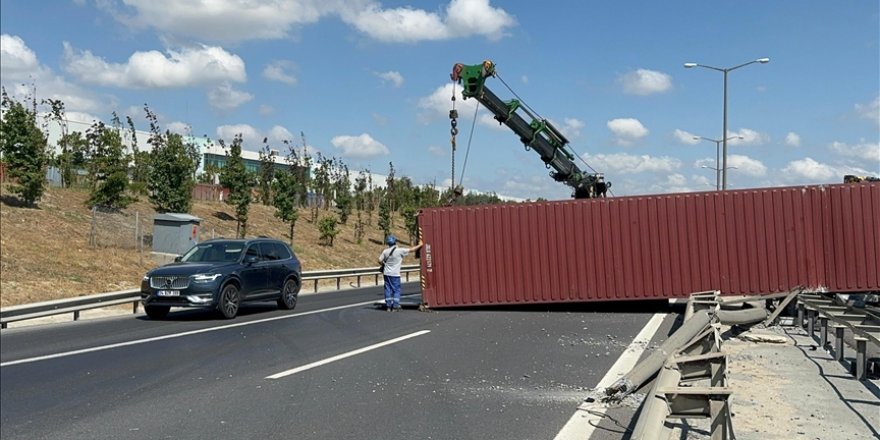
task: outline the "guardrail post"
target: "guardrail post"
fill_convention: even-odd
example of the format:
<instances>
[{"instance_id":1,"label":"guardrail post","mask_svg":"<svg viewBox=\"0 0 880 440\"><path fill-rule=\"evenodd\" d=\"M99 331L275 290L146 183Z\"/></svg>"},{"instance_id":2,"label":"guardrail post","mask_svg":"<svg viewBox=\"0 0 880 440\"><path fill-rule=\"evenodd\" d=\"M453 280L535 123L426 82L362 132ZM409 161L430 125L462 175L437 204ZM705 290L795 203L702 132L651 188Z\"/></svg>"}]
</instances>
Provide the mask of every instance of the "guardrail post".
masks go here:
<instances>
[{"instance_id":1,"label":"guardrail post","mask_svg":"<svg viewBox=\"0 0 880 440\"><path fill-rule=\"evenodd\" d=\"M867 339L859 337L855 337L856 344L856 348L857 352L856 359L856 379L862 381L866 380L867 360L866 356L867 344Z\"/></svg>"},{"instance_id":2,"label":"guardrail post","mask_svg":"<svg viewBox=\"0 0 880 440\"><path fill-rule=\"evenodd\" d=\"M824 350L828 343L828 320L826 317L820 316L819 320L820 324L820 340L821 346Z\"/></svg>"},{"instance_id":3,"label":"guardrail post","mask_svg":"<svg viewBox=\"0 0 880 440\"><path fill-rule=\"evenodd\" d=\"M728 440L727 427L729 423L726 415L729 413L727 399L718 399L710 397L709 402L709 409L711 420L711 440Z\"/></svg>"},{"instance_id":4,"label":"guardrail post","mask_svg":"<svg viewBox=\"0 0 880 440\"><path fill-rule=\"evenodd\" d=\"M138 312L139 304L139 300L138 302L137 300L133 302L133 314L137 314Z\"/></svg>"},{"instance_id":5,"label":"guardrail post","mask_svg":"<svg viewBox=\"0 0 880 440\"><path fill-rule=\"evenodd\" d=\"M379 276L377 273L375 276L375 285L378 285L378 280Z\"/></svg>"},{"instance_id":6,"label":"guardrail post","mask_svg":"<svg viewBox=\"0 0 880 440\"><path fill-rule=\"evenodd\" d=\"M336 290L340 290L341 277L337 277L336 280Z\"/></svg>"},{"instance_id":7,"label":"guardrail post","mask_svg":"<svg viewBox=\"0 0 880 440\"><path fill-rule=\"evenodd\" d=\"M361 287L361 276L359 275L355 278L357 278L357 287Z\"/></svg>"},{"instance_id":8,"label":"guardrail post","mask_svg":"<svg viewBox=\"0 0 880 440\"><path fill-rule=\"evenodd\" d=\"M800 301L797 305L797 327L804 328L804 323L805 305L801 302Z\"/></svg>"},{"instance_id":9,"label":"guardrail post","mask_svg":"<svg viewBox=\"0 0 880 440\"><path fill-rule=\"evenodd\" d=\"M845 327L837 325L839 326L835 326L835 357L838 362L842 362L844 359L844 349L845 343L844 339L845 331Z\"/></svg>"},{"instance_id":10,"label":"guardrail post","mask_svg":"<svg viewBox=\"0 0 880 440\"><path fill-rule=\"evenodd\" d=\"M318 279L315 279L314 282L314 292L317 293L318 291Z\"/></svg>"},{"instance_id":11,"label":"guardrail post","mask_svg":"<svg viewBox=\"0 0 880 440\"><path fill-rule=\"evenodd\" d=\"M807 331L810 338L813 338L815 333L815 311L807 308Z\"/></svg>"},{"instance_id":12,"label":"guardrail post","mask_svg":"<svg viewBox=\"0 0 880 440\"><path fill-rule=\"evenodd\" d=\"M76 321L78 320L80 315L80 311L78 310L77 310L73 312L73 320Z\"/></svg>"}]
</instances>

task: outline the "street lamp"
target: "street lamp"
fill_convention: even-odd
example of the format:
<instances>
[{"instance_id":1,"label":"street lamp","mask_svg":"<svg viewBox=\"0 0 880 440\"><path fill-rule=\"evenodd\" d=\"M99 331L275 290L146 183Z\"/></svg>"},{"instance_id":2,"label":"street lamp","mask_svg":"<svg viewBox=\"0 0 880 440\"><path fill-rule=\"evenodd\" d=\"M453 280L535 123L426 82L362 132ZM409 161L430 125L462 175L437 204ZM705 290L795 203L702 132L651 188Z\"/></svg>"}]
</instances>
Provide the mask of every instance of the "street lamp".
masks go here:
<instances>
[{"instance_id":1,"label":"street lamp","mask_svg":"<svg viewBox=\"0 0 880 440\"><path fill-rule=\"evenodd\" d=\"M731 139L744 139L744 137L740 135L736 136L731 136L724 139L713 139L701 136L693 136L693 140L704 140L716 143L716 156L715 167L708 167L704 166L701 168L707 168L716 170L716 190L720 190L721 180L721 171L722 169L719 163L720 149L720 144L725 141ZM732 168L737 168L735 167L726 167L723 169Z\"/></svg>"},{"instance_id":2,"label":"street lamp","mask_svg":"<svg viewBox=\"0 0 880 440\"><path fill-rule=\"evenodd\" d=\"M701 67L722 72L723 74L723 126L722 130L723 136L727 136L727 86L728 82L727 80L728 72L756 63L766 64L771 60L765 57L754 60L728 68L721 68L695 63L684 63L685 68ZM724 138L722 144L723 144L722 189L726 190L727 186L727 138Z\"/></svg>"}]
</instances>

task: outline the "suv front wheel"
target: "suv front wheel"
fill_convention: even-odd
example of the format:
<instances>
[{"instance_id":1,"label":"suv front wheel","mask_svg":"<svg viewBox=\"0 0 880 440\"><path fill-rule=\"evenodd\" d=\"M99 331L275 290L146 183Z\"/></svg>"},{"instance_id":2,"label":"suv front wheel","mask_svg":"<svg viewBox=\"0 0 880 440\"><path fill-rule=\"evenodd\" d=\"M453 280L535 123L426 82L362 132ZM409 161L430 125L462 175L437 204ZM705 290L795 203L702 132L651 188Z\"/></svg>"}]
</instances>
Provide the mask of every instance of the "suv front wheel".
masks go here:
<instances>
[{"instance_id":1,"label":"suv front wheel","mask_svg":"<svg viewBox=\"0 0 880 440\"><path fill-rule=\"evenodd\" d=\"M229 283L223 287L219 299L218 310L224 318L231 319L235 317L239 308L240 300L239 289L235 284Z\"/></svg>"},{"instance_id":2,"label":"suv front wheel","mask_svg":"<svg viewBox=\"0 0 880 440\"><path fill-rule=\"evenodd\" d=\"M295 279L288 279L285 283L282 289L281 296L277 301L279 307L286 310L292 310L296 307L300 285Z\"/></svg>"}]
</instances>

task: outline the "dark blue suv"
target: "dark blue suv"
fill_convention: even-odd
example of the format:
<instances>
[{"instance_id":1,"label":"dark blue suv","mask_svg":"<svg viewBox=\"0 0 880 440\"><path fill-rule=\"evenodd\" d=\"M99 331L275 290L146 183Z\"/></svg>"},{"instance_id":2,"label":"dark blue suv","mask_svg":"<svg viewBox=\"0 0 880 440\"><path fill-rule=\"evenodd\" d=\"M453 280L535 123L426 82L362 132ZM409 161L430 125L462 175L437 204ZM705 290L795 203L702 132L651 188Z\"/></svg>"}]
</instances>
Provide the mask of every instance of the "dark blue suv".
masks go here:
<instances>
[{"instance_id":1,"label":"dark blue suv","mask_svg":"<svg viewBox=\"0 0 880 440\"><path fill-rule=\"evenodd\" d=\"M247 301L276 300L280 308L291 310L295 308L301 284L301 265L291 248L283 241L267 238L249 239L213 239L196 245L173 263L151 270L144 276L141 286L141 299L147 315L154 319L164 318L172 307L196 307L217 309L224 318L230 319L235 317L242 302Z\"/></svg>"}]
</instances>

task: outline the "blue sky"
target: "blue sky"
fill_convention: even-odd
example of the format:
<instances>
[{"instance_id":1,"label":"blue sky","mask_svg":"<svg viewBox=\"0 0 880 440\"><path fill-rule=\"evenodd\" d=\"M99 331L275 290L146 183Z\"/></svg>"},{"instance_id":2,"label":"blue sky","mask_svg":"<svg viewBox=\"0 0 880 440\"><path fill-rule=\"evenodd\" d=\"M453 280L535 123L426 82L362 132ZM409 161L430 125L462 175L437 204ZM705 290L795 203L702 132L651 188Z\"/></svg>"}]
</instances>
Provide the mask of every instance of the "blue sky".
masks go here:
<instances>
[{"instance_id":1,"label":"blue sky","mask_svg":"<svg viewBox=\"0 0 880 440\"><path fill-rule=\"evenodd\" d=\"M501 79L534 110L551 121L570 138L572 148L593 168L605 174L615 196L715 189L715 165L716 144L692 137L722 138L722 73L704 68L684 69L686 61L726 68L767 56L772 61L731 71L728 76L728 136L743 136L728 143L728 186L734 188L841 182L843 174L880 175L880 3L874 0L816 1L542 1L437 0L433 1L317 0L277 1L87 0L44 2L0 0L2 85L11 93L22 97L22 83L36 83L38 98L62 98L72 118L109 120L112 111L133 117L139 129L148 130L142 107L145 102L158 115L163 128L228 141L239 131L246 139L246 149L257 150L266 136L278 147L285 138L300 145L303 131L308 145L326 155L340 157L353 169L387 173L389 164L418 183L449 184L451 164L448 112L452 87L448 75L454 63L477 64L488 58L495 62L500 77L486 83L503 100L514 98ZM464 187L522 198L567 199L571 190L551 179L536 153L524 149L514 133L492 121L484 108L477 115L466 166L464 160L474 113L474 100L458 101L460 130L456 160L456 182L464 175Z\"/></svg>"}]
</instances>

